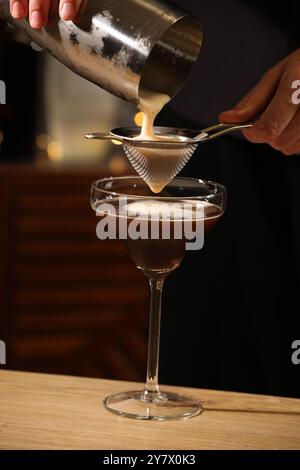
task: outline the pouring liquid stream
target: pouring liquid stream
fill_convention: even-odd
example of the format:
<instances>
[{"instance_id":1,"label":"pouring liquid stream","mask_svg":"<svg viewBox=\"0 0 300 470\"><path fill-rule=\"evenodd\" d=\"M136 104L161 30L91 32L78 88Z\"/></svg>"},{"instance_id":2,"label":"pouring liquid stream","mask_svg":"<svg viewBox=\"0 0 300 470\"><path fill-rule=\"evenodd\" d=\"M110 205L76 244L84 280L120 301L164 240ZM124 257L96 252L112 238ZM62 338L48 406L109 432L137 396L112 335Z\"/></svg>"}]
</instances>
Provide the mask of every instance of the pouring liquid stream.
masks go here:
<instances>
[{"instance_id":1,"label":"pouring liquid stream","mask_svg":"<svg viewBox=\"0 0 300 470\"><path fill-rule=\"evenodd\" d=\"M156 136L153 129L155 120L157 116L164 107L171 99L168 95L164 94L160 94L149 93L144 95L144 97L140 101L140 105L139 107L143 115L143 119L141 131L140 135L136 137L136 139L149 140L161 140L163 137Z\"/></svg>"},{"instance_id":2,"label":"pouring liquid stream","mask_svg":"<svg viewBox=\"0 0 300 470\"><path fill-rule=\"evenodd\" d=\"M144 157L147 161L148 173L146 181L153 193L160 193L170 181L169 172L169 167L172 166L176 167L178 159L178 154L175 152L170 152L162 151L158 148L150 148ZM143 115L143 120L140 134L135 138L136 140L163 141L166 139L170 140L170 136L167 137L155 135L154 130L154 123L156 118L159 113L170 100L170 96L165 94L151 93L147 93L141 98L139 108ZM159 166L159 181L157 177L157 169ZM178 140L178 137L174 137L174 141ZM151 167L153 170L153 175L151 175Z\"/></svg>"}]
</instances>

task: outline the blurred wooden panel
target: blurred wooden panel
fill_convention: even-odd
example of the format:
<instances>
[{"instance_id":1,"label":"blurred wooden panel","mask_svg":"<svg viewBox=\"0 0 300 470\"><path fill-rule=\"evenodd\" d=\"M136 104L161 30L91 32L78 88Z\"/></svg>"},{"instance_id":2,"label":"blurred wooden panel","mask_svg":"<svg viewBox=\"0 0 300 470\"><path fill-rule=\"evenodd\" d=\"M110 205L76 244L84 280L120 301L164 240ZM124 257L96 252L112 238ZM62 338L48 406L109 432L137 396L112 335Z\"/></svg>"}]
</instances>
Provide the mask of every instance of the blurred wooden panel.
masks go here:
<instances>
[{"instance_id":1,"label":"blurred wooden panel","mask_svg":"<svg viewBox=\"0 0 300 470\"><path fill-rule=\"evenodd\" d=\"M112 282L117 279L121 282L125 280L132 283L139 279L136 271L128 270L128 263L126 262L122 264L122 260L119 260L118 266L118 270L113 262L100 267L91 262L84 264L82 264L80 272L74 271L74 263L69 263L64 268L63 272L60 270L58 271L55 263L49 264L41 263L36 260L34 264L30 265L21 261L16 268L15 274L16 276L16 281L22 285L29 285L32 283L54 283L64 281L67 276L69 281L80 282L85 282L92 277L93 281L97 283L102 282Z\"/></svg>"},{"instance_id":2,"label":"blurred wooden panel","mask_svg":"<svg viewBox=\"0 0 300 470\"><path fill-rule=\"evenodd\" d=\"M24 370L98 376L131 380L143 380L145 374L148 289L146 280L132 263L123 244L117 241L99 241L96 236L97 218L90 207L89 196L91 182L102 176L98 171L79 172L44 170L28 166L2 167L0 169L0 240L2 249L0 271L1 292L0 305L0 338L7 340L8 352L8 367Z\"/></svg>"},{"instance_id":3,"label":"blurred wooden panel","mask_svg":"<svg viewBox=\"0 0 300 470\"><path fill-rule=\"evenodd\" d=\"M43 258L51 261L53 256L74 257L74 261L79 256L83 256L89 259L95 257L95 253L99 252L99 240L86 240L90 243L81 243L83 241L73 240L74 237L69 237L69 243L66 236L66 240L43 241L39 241L40 234L37 232L35 233L37 240L35 241L24 241L24 236L22 241L16 241L15 249L17 254L24 257L28 257ZM127 255L125 248L121 243L113 242L113 245L105 241L105 247L103 246L102 259L110 258L110 260L115 257L120 260ZM128 258L126 262L128 264Z\"/></svg>"}]
</instances>

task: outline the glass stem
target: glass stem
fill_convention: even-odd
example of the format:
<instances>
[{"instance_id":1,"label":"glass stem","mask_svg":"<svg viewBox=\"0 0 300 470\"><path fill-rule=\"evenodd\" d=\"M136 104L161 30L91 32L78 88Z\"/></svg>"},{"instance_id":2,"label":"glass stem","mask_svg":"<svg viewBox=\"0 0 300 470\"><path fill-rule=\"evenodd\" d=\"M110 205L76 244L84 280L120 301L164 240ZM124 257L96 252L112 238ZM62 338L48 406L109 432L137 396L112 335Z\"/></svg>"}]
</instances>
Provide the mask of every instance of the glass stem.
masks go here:
<instances>
[{"instance_id":1,"label":"glass stem","mask_svg":"<svg viewBox=\"0 0 300 470\"><path fill-rule=\"evenodd\" d=\"M161 315L162 293L164 282L164 280L150 279L150 315L149 328L148 351L147 377L145 391L145 395L149 396L159 394L158 374L159 362L160 335Z\"/></svg>"}]
</instances>

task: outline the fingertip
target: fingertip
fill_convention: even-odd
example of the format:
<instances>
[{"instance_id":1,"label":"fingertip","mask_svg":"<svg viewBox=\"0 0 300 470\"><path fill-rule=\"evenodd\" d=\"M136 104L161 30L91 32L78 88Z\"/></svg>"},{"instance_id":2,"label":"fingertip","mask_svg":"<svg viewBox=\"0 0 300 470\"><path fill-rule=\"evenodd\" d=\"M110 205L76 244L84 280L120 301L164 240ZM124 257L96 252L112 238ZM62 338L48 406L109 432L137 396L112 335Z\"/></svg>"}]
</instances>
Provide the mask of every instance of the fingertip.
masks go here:
<instances>
[{"instance_id":1,"label":"fingertip","mask_svg":"<svg viewBox=\"0 0 300 470\"><path fill-rule=\"evenodd\" d=\"M230 110L223 112L219 115L219 119L221 123L228 123L235 122L237 121L238 113L233 109L231 110Z\"/></svg>"},{"instance_id":2,"label":"fingertip","mask_svg":"<svg viewBox=\"0 0 300 470\"><path fill-rule=\"evenodd\" d=\"M12 5L11 9L11 13L12 17L19 20L25 18L26 14L26 11L22 2L20 1L15 1Z\"/></svg>"},{"instance_id":3,"label":"fingertip","mask_svg":"<svg viewBox=\"0 0 300 470\"><path fill-rule=\"evenodd\" d=\"M254 143L259 143L259 141L252 135L251 130L247 129L243 130L242 132L244 136L249 142Z\"/></svg>"},{"instance_id":4,"label":"fingertip","mask_svg":"<svg viewBox=\"0 0 300 470\"><path fill-rule=\"evenodd\" d=\"M242 132L244 136L247 140L250 140L251 136L251 133L249 136L249 131L248 129L244 129L243 131L242 129Z\"/></svg>"},{"instance_id":5,"label":"fingertip","mask_svg":"<svg viewBox=\"0 0 300 470\"><path fill-rule=\"evenodd\" d=\"M60 9L60 15L63 20L68 21L69 21L75 18L76 14L76 11L75 6L73 3L69 2L64 2L61 8Z\"/></svg>"},{"instance_id":6,"label":"fingertip","mask_svg":"<svg viewBox=\"0 0 300 470\"><path fill-rule=\"evenodd\" d=\"M254 126L251 128L245 129L242 131L245 138L252 143L258 144L267 143L267 139L263 132Z\"/></svg>"},{"instance_id":7,"label":"fingertip","mask_svg":"<svg viewBox=\"0 0 300 470\"><path fill-rule=\"evenodd\" d=\"M36 11L31 12L30 19L30 24L32 28L37 29L41 29L44 27L45 23L44 17L42 12L40 11L34 10Z\"/></svg>"}]
</instances>

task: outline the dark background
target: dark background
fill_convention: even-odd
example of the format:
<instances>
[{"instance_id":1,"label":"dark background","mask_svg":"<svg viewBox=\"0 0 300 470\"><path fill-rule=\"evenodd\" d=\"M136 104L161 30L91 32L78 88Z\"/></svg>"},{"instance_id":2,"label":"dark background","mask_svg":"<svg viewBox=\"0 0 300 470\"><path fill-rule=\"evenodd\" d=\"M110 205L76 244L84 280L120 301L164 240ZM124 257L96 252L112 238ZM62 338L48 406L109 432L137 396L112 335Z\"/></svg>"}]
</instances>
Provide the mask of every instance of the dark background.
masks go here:
<instances>
[{"instance_id":1,"label":"dark background","mask_svg":"<svg viewBox=\"0 0 300 470\"><path fill-rule=\"evenodd\" d=\"M144 379L147 317L147 287L144 279L134 269L121 245L101 243L95 239L95 220L89 210L88 194L90 181L103 175L127 173L132 170L123 165L111 165L117 150L111 150L95 165L83 161L79 171L71 164L49 164L46 151L42 156L34 141L47 113L41 95L44 59L27 45L13 40L12 35L2 31L0 50L0 79L7 83L7 107L0 125L4 138L1 148L0 180L1 186L1 261L0 338L8 340L8 368L140 380ZM161 381L165 383L300 397L299 380L300 367L291 364L292 342L300 337L299 320L300 255L299 241L300 156L286 157L264 145L254 145L237 136L224 138L201 146L183 171L184 175L218 181L228 188L228 208L223 220L207 238L204 251L189 254L180 269L169 277L165 290L162 332ZM205 36L202 53L193 75L174 101L163 111L159 119L162 124L196 128L215 123L218 113L232 106L256 83L265 71L299 46L296 2L285 2L285 7L259 2L177 0L179 4L202 18ZM127 106L120 101L120 109Z\"/></svg>"},{"instance_id":2,"label":"dark background","mask_svg":"<svg viewBox=\"0 0 300 470\"><path fill-rule=\"evenodd\" d=\"M184 170L184 174L219 181L228 188L228 208L223 221L207 238L205 250L196 254L190 254L179 271L171 277L166 288L162 349L162 378L166 381L178 382L178 378L189 385L238 390L299 396L299 369L291 363L291 344L299 335L299 289L300 285L299 216L300 191L299 186L300 164L299 156L287 157L265 145L254 145L237 136L224 138L199 147L197 152ZM282 4L229 0L231 1L177 2L202 17L204 32L204 45L194 74L188 83L161 118L162 122L192 127L211 124L220 111L228 109L255 85L264 72L299 47L298 6L292 0Z\"/></svg>"}]
</instances>

